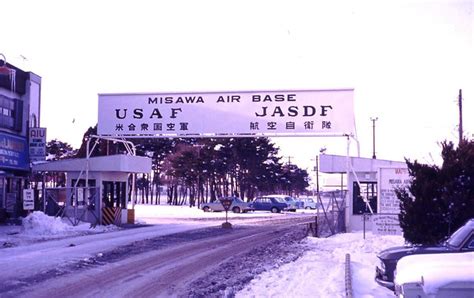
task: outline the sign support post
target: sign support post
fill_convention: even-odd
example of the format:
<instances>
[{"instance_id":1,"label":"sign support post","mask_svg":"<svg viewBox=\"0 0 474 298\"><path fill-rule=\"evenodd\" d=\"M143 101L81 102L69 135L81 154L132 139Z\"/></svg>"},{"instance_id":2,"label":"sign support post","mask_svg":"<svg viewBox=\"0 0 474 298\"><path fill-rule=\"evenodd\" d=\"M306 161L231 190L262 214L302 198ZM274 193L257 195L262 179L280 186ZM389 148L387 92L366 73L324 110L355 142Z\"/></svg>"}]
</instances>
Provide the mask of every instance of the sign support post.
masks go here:
<instances>
[{"instance_id":1,"label":"sign support post","mask_svg":"<svg viewBox=\"0 0 474 298\"><path fill-rule=\"evenodd\" d=\"M229 211L231 204L232 206L233 199L231 198L219 198L220 201L223 206L226 213L226 219L225 223L222 224L222 228L232 228L232 224L228 222L228 209Z\"/></svg>"}]
</instances>

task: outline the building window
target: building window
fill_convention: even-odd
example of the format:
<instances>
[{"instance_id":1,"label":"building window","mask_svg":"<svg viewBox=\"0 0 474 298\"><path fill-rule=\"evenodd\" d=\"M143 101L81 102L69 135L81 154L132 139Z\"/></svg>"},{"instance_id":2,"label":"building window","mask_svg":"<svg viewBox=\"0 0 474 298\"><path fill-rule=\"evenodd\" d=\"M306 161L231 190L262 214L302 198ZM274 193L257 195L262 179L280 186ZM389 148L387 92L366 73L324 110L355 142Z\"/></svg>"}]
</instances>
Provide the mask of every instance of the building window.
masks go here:
<instances>
[{"instance_id":1,"label":"building window","mask_svg":"<svg viewBox=\"0 0 474 298\"><path fill-rule=\"evenodd\" d=\"M12 99L2 95L0 95L0 128L4 128L12 130L21 131L22 103L19 99Z\"/></svg>"},{"instance_id":2,"label":"building window","mask_svg":"<svg viewBox=\"0 0 474 298\"><path fill-rule=\"evenodd\" d=\"M357 214L370 213L370 209L366 202L369 204L372 209L373 213L377 213L377 182L360 182L360 188L358 183L354 182L353 185L353 214Z\"/></svg>"}]
</instances>

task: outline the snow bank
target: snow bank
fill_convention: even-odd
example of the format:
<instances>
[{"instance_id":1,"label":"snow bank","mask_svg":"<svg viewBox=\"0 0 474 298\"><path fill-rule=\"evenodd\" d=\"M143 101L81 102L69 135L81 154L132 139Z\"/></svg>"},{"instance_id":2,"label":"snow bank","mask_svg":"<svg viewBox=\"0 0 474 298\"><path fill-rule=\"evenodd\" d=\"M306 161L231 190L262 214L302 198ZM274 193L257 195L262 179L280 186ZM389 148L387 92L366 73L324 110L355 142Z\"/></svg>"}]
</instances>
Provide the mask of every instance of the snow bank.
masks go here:
<instances>
[{"instance_id":1,"label":"snow bank","mask_svg":"<svg viewBox=\"0 0 474 298\"><path fill-rule=\"evenodd\" d=\"M55 235L62 234L70 230L70 226L65 223L58 217L52 217L47 215L40 211L34 211L22 220L22 224L25 234L36 235Z\"/></svg>"},{"instance_id":2,"label":"snow bank","mask_svg":"<svg viewBox=\"0 0 474 298\"><path fill-rule=\"evenodd\" d=\"M374 280L375 268L377 261L376 253L386 248L403 244L404 240L402 236L380 235L375 235L369 232L364 239L362 232L340 234L327 238L317 238L309 237L304 241L307 251L301 258L294 262L286 264L277 269L265 272L253 280L241 291L237 293L236 298L255 297L345 297L344 273L345 253L351 254L351 266L353 274L353 283L354 297L394 297L393 292L376 284Z\"/></svg>"}]
</instances>

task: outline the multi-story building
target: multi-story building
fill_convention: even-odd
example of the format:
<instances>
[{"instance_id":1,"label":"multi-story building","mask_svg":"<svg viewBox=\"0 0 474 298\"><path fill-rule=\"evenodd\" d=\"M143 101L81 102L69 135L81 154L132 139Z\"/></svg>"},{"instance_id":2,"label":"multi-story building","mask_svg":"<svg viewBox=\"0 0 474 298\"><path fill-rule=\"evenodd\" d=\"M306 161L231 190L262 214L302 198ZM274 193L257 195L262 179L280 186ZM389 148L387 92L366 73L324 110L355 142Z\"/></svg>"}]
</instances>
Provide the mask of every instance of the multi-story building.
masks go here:
<instances>
[{"instance_id":1,"label":"multi-story building","mask_svg":"<svg viewBox=\"0 0 474 298\"><path fill-rule=\"evenodd\" d=\"M23 190L27 185L31 171L28 139L30 127L39 127L40 121L41 87L41 77L31 72L24 71L6 62L5 56L0 53L0 221L7 217L14 218L22 215Z\"/></svg>"}]
</instances>

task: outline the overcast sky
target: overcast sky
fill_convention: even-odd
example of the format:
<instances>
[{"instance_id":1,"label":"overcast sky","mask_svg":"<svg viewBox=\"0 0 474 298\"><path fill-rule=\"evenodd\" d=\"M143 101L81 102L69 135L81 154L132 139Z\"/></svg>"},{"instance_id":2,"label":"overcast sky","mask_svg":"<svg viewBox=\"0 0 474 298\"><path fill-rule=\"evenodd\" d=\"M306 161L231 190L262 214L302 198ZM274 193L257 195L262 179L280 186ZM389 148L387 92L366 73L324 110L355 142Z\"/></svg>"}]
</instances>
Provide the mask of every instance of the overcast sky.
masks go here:
<instances>
[{"instance_id":1,"label":"overcast sky","mask_svg":"<svg viewBox=\"0 0 474 298\"><path fill-rule=\"evenodd\" d=\"M276 90L341 88L355 88L354 109L361 156L372 157L372 117L376 117L376 149L378 158L400 160L405 157L431 163L439 160L440 151L439 142L446 139L457 142L459 117L457 102L459 89L463 90L464 130L471 139L474 132L474 0L448 1L173 1L35 1L7 0L2 3L2 32L0 38L0 50L9 62L42 76L42 100L41 125L47 128L48 140L56 138L78 147L87 128L97 123L98 93ZM342 139L315 138L281 138L273 139L281 148L281 153L303 168L311 168L320 148L327 147L327 153L346 154L346 141ZM352 141L350 154L356 154L356 144Z\"/></svg>"}]
</instances>

